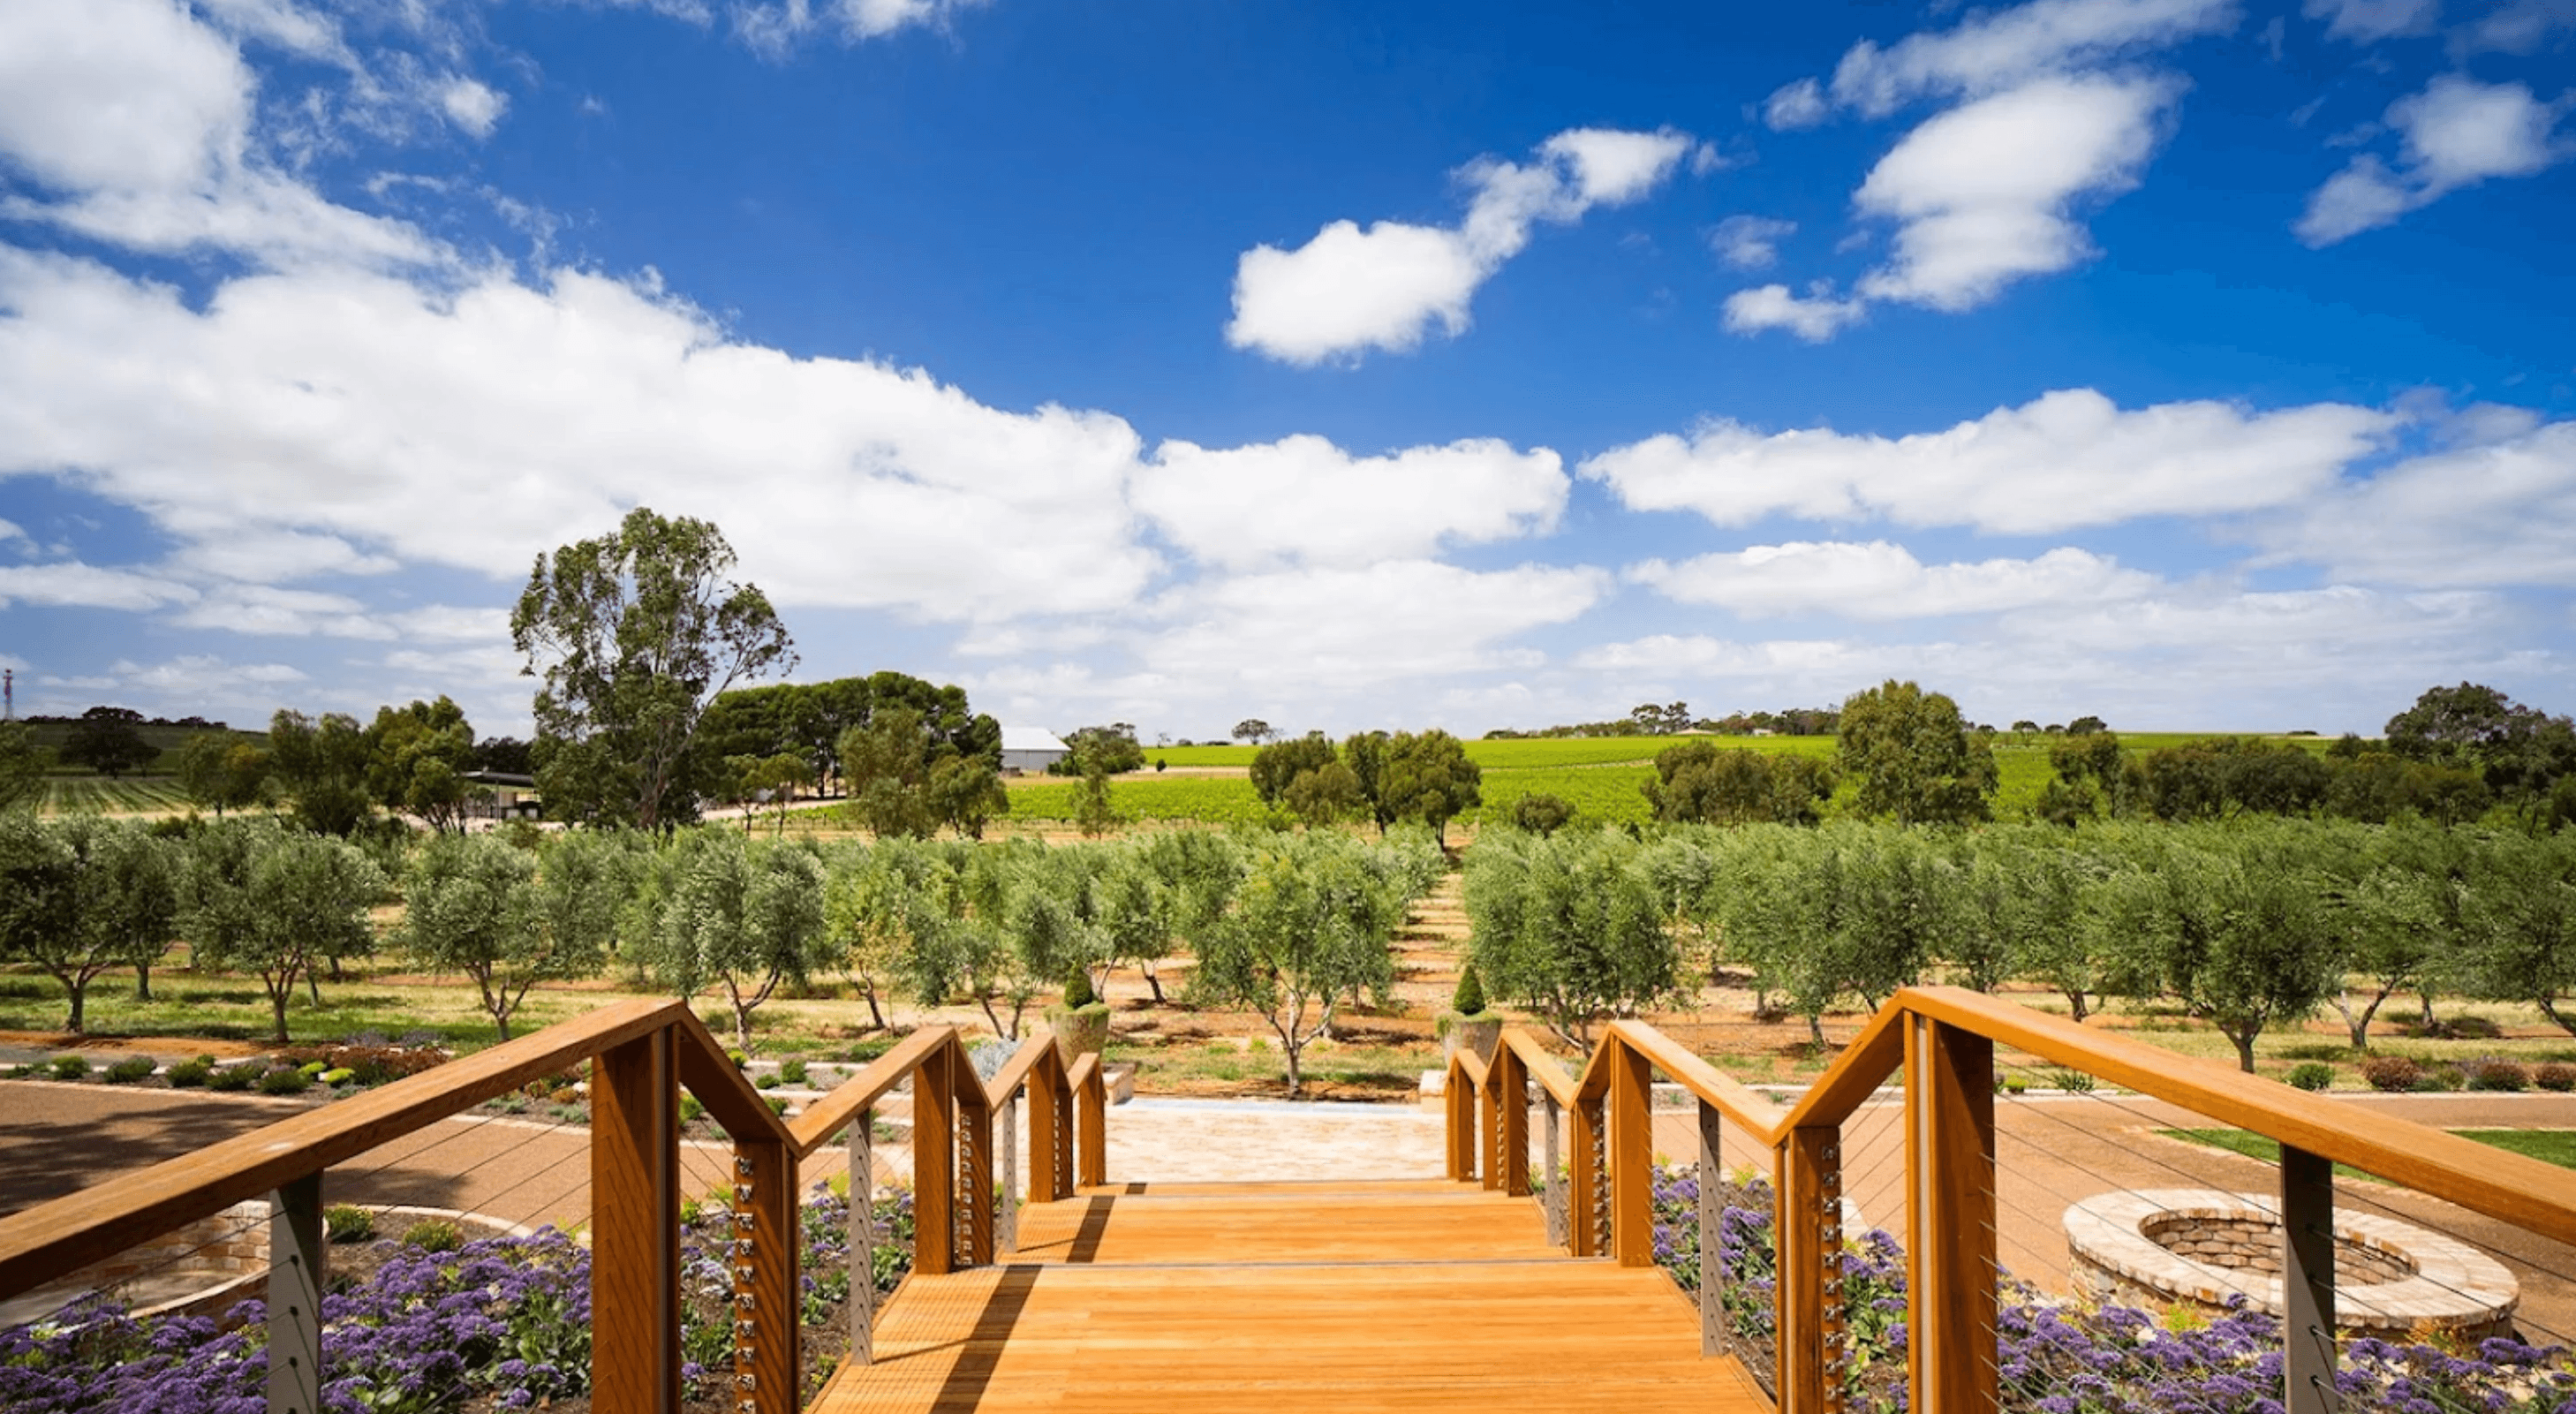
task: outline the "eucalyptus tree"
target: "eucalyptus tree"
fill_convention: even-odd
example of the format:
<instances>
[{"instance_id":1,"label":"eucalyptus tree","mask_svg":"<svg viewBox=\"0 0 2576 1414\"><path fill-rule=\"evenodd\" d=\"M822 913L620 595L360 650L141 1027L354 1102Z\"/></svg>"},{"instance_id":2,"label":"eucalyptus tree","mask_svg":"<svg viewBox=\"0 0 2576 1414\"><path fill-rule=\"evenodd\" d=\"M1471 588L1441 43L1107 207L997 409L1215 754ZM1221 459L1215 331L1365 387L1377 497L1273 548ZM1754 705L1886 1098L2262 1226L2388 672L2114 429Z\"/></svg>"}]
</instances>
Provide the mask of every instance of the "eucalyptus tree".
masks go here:
<instances>
[{"instance_id":1,"label":"eucalyptus tree","mask_svg":"<svg viewBox=\"0 0 2576 1414\"><path fill-rule=\"evenodd\" d=\"M1866 816L1891 816L1901 824L1980 821L1988 818L1999 771L1984 736L1970 732L1955 702L1945 694L1925 691L1916 683L1891 680L1848 698L1843 707L1838 731L1837 762L1844 774L1858 778L1857 808Z\"/></svg>"},{"instance_id":2,"label":"eucalyptus tree","mask_svg":"<svg viewBox=\"0 0 2576 1414\"><path fill-rule=\"evenodd\" d=\"M537 560L511 619L513 645L542 684L532 704L538 735L532 753L539 790L550 812L565 818L666 830L694 812L693 737L710 701L736 683L795 665L789 634L758 587L729 581L736 557L714 524L691 518L666 519L639 505L612 534L563 546Z\"/></svg>"}]
</instances>

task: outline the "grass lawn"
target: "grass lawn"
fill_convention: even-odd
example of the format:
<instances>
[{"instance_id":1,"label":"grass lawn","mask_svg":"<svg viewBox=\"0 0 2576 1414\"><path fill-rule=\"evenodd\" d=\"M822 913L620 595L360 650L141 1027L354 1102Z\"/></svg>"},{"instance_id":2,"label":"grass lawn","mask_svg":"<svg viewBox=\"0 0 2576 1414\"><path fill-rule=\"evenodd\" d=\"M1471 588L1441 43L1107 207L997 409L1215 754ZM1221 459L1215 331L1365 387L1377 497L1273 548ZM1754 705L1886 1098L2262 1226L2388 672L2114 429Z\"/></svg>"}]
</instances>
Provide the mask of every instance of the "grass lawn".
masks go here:
<instances>
[{"instance_id":1,"label":"grass lawn","mask_svg":"<svg viewBox=\"0 0 2576 1414\"><path fill-rule=\"evenodd\" d=\"M2463 1129L2450 1132L2474 1141L2534 1158L2564 1168L2576 1169L2576 1130L2519 1130ZM2271 1138L2236 1129L2213 1128L2209 1129L2164 1129L2157 1131L2165 1136L2232 1151L2270 1164L2280 1161L2280 1145ZM2339 1176L2382 1182L2387 1181L2339 1163L2334 1167Z\"/></svg>"}]
</instances>

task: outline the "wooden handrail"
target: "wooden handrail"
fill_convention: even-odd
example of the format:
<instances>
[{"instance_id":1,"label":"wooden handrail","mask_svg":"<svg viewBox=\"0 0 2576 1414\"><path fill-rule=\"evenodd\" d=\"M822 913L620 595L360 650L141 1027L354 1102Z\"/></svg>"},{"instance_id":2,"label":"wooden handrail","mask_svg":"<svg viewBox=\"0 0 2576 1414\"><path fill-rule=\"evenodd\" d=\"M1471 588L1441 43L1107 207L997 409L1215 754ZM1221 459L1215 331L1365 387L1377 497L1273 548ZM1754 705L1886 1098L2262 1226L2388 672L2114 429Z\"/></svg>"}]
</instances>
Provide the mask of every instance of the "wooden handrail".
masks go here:
<instances>
[{"instance_id":1,"label":"wooden handrail","mask_svg":"<svg viewBox=\"0 0 2576 1414\"><path fill-rule=\"evenodd\" d=\"M682 1001L640 999L610 1005L540 1031L28 1209L0 1218L0 1297L14 1296L159 1235L338 1163L604 1051L695 1018Z\"/></svg>"},{"instance_id":2,"label":"wooden handrail","mask_svg":"<svg viewBox=\"0 0 2576 1414\"><path fill-rule=\"evenodd\" d=\"M1893 998L1875 1013L1862 1030L1783 1118L1782 1129L1836 1125L1873 1097L1884 1081L1902 1065L1905 1021L1909 1009Z\"/></svg>"},{"instance_id":3,"label":"wooden handrail","mask_svg":"<svg viewBox=\"0 0 2576 1414\"><path fill-rule=\"evenodd\" d=\"M2347 1103L2323 1098L2215 1062L2178 1056L2173 1052L1956 987L1924 987L1901 990L1886 1008L1918 1014L2317 1155L2368 1172L2562 1242L2576 1243L2576 1172Z\"/></svg>"},{"instance_id":4,"label":"wooden handrail","mask_svg":"<svg viewBox=\"0 0 2576 1414\"><path fill-rule=\"evenodd\" d=\"M856 1118L905 1081L928 1057L959 1040L956 1027L941 1024L917 1030L856 1075L806 1108L789 1126L802 1157L811 1155Z\"/></svg>"},{"instance_id":5,"label":"wooden handrail","mask_svg":"<svg viewBox=\"0 0 2576 1414\"><path fill-rule=\"evenodd\" d=\"M1058 1055L1051 1031L1039 1031L1024 1040L993 1078L984 1085L988 1105L998 1108L1025 1084L1032 1070L1044 1060Z\"/></svg>"},{"instance_id":6,"label":"wooden handrail","mask_svg":"<svg viewBox=\"0 0 2576 1414\"><path fill-rule=\"evenodd\" d=\"M1788 1121L1789 1112L1749 1087L1715 1069L1651 1026L1624 1020L1611 1023L1609 1033L1639 1053L1673 1082L1700 1100L1717 1108L1728 1121L1741 1127L1763 1147L1773 1147Z\"/></svg>"},{"instance_id":7,"label":"wooden handrail","mask_svg":"<svg viewBox=\"0 0 2576 1414\"><path fill-rule=\"evenodd\" d=\"M1531 1077L1562 1107L1570 1107L1577 1101L1576 1081L1565 1072L1559 1061L1546 1050L1535 1035L1520 1027L1506 1026L1501 1043L1521 1058Z\"/></svg>"}]
</instances>

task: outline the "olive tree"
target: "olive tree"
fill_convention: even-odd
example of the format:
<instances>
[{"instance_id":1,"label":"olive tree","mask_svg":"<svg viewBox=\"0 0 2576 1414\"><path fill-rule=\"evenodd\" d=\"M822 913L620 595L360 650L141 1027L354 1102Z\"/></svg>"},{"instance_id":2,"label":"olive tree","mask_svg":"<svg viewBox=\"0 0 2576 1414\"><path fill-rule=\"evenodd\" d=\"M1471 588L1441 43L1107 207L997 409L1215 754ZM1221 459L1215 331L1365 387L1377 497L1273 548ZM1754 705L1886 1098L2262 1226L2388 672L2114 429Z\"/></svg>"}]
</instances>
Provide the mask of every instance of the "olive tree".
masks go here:
<instances>
[{"instance_id":1,"label":"olive tree","mask_svg":"<svg viewBox=\"0 0 2576 1414\"><path fill-rule=\"evenodd\" d=\"M1240 1006L1262 1015L1281 1045L1290 1097L1303 1091L1303 1052L1330 1030L1339 997L1355 988L1389 1000L1395 979L1391 940L1408 902L1395 872L1371 866L1370 846L1336 834L1302 832L1260 846L1250 861L1233 909L1210 930L1201 945L1189 989L1193 999L1210 1004Z\"/></svg>"},{"instance_id":2,"label":"olive tree","mask_svg":"<svg viewBox=\"0 0 2576 1414\"><path fill-rule=\"evenodd\" d=\"M23 812L0 813L0 956L36 967L65 986L68 997L67 1031L84 1032L86 991L99 974L122 965L146 970L168 948L176 928L179 870L174 847L132 824L79 815L48 825Z\"/></svg>"},{"instance_id":3,"label":"olive tree","mask_svg":"<svg viewBox=\"0 0 2576 1414\"><path fill-rule=\"evenodd\" d=\"M488 834L441 836L414 853L405 872L406 911L398 943L430 970L461 972L475 981L483 1009L494 1019L500 1040L511 1039L511 1020L538 983L592 977L601 970L625 887L626 851L588 834L557 835L535 854Z\"/></svg>"},{"instance_id":4,"label":"olive tree","mask_svg":"<svg viewBox=\"0 0 2576 1414\"><path fill-rule=\"evenodd\" d=\"M362 851L340 840L288 829L264 818L219 821L194 839L181 921L198 967L258 975L271 1005L274 1042L289 1041L286 1008L298 977L311 974L320 958L367 952L373 941L366 911L385 885L382 873Z\"/></svg>"},{"instance_id":5,"label":"olive tree","mask_svg":"<svg viewBox=\"0 0 2576 1414\"><path fill-rule=\"evenodd\" d=\"M826 960L822 864L812 851L798 844L749 840L722 829L701 829L684 836L676 848L671 889L662 909L653 969L664 986L679 996L691 996L710 985L723 989L733 1016L736 1045L749 1048L751 1015L784 983L803 984Z\"/></svg>"},{"instance_id":6,"label":"olive tree","mask_svg":"<svg viewBox=\"0 0 2576 1414\"><path fill-rule=\"evenodd\" d=\"M2293 831L2240 829L2232 831L2197 830L2148 844L2115 877L2107 912L2127 950L2128 988L2141 996L2166 995L2179 1002L2188 1014L2209 1021L2234 1045L2241 1070L2254 1070L2254 1043L2271 1025L2310 1017L2326 1003L2340 979L2340 949L2322 903L2323 883L2306 843Z\"/></svg>"},{"instance_id":7,"label":"olive tree","mask_svg":"<svg viewBox=\"0 0 2576 1414\"><path fill-rule=\"evenodd\" d=\"M960 910L958 878L945 847L896 836L865 847L850 845L828 855L824 907L827 946L869 1005L873 1027L889 1027L894 981L907 975L918 955L933 950Z\"/></svg>"},{"instance_id":8,"label":"olive tree","mask_svg":"<svg viewBox=\"0 0 2576 1414\"><path fill-rule=\"evenodd\" d=\"M713 523L691 518L666 519L639 505L612 534L567 545L537 560L511 620L513 645L542 684L532 704L538 735L532 753L539 789L550 813L567 818L664 830L694 812L692 740L708 703L735 683L794 666L790 638L764 594L755 586L729 582L735 556Z\"/></svg>"},{"instance_id":9,"label":"olive tree","mask_svg":"<svg viewBox=\"0 0 2576 1414\"><path fill-rule=\"evenodd\" d=\"M2564 832L2552 836L2492 838L2478 851L2469 875L2464 913L2473 985L2483 995L2529 1003L2560 1028L2576 1035L2576 1010L2567 999L2576 992L2576 837Z\"/></svg>"},{"instance_id":10,"label":"olive tree","mask_svg":"<svg viewBox=\"0 0 2576 1414\"><path fill-rule=\"evenodd\" d=\"M1463 891L1473 928L1469 959L1490 993L1534 1014L1567 1043L1588 1049L1595 1024L1678 996L1682 973L1679 947L1664 923L1668 912L1636 842L1623 834L1599 832L1551 837L1499 832L1485 835L1468 855Z\"/></svg>"}]
</instances>

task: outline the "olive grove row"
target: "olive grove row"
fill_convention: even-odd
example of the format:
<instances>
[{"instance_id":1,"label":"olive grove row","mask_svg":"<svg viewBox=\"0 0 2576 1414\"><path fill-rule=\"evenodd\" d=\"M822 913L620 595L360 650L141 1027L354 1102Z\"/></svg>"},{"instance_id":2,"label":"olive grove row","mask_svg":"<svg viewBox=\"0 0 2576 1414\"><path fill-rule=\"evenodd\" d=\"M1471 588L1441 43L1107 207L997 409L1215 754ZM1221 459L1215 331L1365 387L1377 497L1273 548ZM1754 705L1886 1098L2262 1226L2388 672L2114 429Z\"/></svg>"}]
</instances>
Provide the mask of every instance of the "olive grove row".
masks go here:
<instances>
[{"instance_id":1,"label":"olive grove row","mask_svg":"<svg viewBox=\"0 0 2576 1414\"><path fill-rule=\"evenodd\" d=\"M1468 856L1464 895L1474 927L1472 959L1487 989L1582 1044L1598 1019L1689 1000L1701 978L1720 966L1746 969L1760 998L1806 1018L1818 1042L1825 1012L1854 1003L1872 1008L1902 985L1935 978L1986 990L2019 980L2062 993L2079 1022L2107 996L2171 1002L2228 1035L2245 1070L2264 1029L2336 1006L2359 1049L2391 996L2440 991L2528 1003L2576 1035L2576 836L2283 818L2202 825L2121 824L1938 831L1879 825L1681 827L1640 839L1614 832L1541 836L1489 831Z\"/></svg>"}]
</instances>

